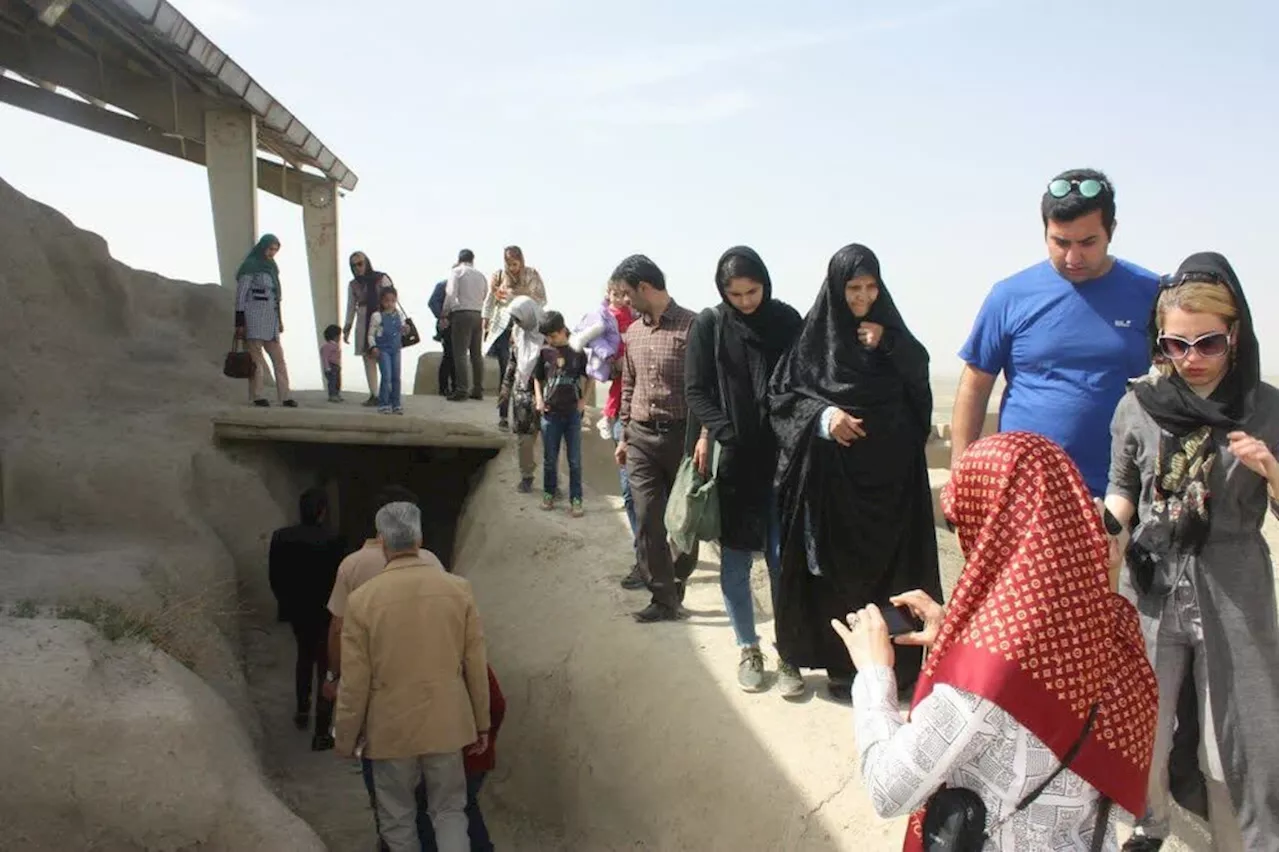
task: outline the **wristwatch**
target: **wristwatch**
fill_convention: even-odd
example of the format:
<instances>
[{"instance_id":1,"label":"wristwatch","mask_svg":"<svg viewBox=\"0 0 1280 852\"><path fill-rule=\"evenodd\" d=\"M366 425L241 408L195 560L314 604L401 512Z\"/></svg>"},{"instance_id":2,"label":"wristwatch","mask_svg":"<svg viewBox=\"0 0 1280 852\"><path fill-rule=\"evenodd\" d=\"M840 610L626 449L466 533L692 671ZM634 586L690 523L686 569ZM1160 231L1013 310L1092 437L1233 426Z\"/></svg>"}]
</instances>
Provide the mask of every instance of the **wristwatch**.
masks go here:
<instances>
[{"instance_id":1,"label":"wristwatch","mask_svg":"<svg viewBox=\"0 0 1280 852\"><path fill-rule=\"evenodd\" d=\"M338 681L341 675L335 673L332 671L327 671L324 678L324 683L334 683Z\"/></svg>"}]
</instances>

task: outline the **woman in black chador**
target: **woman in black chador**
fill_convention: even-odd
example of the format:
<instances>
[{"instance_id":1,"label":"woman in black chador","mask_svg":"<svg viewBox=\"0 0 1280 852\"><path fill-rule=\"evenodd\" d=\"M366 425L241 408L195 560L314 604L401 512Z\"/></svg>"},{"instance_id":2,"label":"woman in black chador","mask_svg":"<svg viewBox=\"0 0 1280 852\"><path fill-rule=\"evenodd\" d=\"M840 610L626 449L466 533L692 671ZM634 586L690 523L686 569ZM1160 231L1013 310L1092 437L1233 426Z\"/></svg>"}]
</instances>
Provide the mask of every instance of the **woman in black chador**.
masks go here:
<instances>
[{"instance_id":1,"label":"woman in black chador","mask_svg":"<svg viewBox=\"0 0 1280 852\"><path fill-rule=\"evenodd\" d=\"M871 603L888 604L890 596L921 588L939 601L941 594L932 504L925 454L932 413L927 351L909 332L880 276L879 262L868 248L852 243L833 256L823 288L807 316L796 346L777 364L770 386L771 419L780 449L777 480L781 529L782 577L775 628L781 657L799 667L826 669L833 696L847 698L853 675L847 653L829 623ZM913 687L921 665L921 649L903 646L896 654L897 680L905 693Z\"/></svg>"}]
</instances>

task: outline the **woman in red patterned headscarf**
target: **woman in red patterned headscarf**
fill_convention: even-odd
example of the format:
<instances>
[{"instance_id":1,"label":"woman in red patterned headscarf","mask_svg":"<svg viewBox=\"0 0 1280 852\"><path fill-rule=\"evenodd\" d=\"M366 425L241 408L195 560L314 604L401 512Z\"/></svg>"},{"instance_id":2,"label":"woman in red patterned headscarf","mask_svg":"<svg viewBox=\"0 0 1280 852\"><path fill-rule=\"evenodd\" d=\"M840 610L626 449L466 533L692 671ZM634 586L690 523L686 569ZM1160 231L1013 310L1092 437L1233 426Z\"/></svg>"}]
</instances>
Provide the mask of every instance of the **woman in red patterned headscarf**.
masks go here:
<instances>
[{"instance_id":1,"label":"woman in red patterned headscarf","mask_svg":"<svg viewBox=\"0 0 1280 852\"><path fill-rule=\"evenodd\" d=\"M923 806L940 787L963 787L978 794L986 808L986 850L1115 850L1117 838L1107 822L1110 801L1131 814L1143 813L1159 698L1133 607L1111 590L1108 578L1108 544L1097 509L1075 466L1061 448L1039 435L1006 432L977 442L961 458L942 496L944 512L957 531L967 562L945 613L921 592L895 599L926 618L926 633L897 637L898 644L932 644L918 683L909 722L900 720L893 671L893 647L879 609L873 606L832 624L845 641L858 672L853 691L856 730L863 777L879 815L886 817L915 812L904 848L925 849ZM1027 796L1052 777L1047 787L1029 803Z\"/></svg>"}]
</instances>

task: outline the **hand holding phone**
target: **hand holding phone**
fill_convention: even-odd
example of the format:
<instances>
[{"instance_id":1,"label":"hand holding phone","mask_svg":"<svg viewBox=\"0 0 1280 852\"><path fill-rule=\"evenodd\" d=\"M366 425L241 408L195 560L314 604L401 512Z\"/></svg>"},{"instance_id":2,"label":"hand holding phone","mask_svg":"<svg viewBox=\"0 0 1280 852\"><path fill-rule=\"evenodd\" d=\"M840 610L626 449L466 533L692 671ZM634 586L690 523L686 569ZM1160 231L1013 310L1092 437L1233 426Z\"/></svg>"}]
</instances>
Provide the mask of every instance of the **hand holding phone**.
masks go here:
<instances>
[{"instance_id":1,"label":"hand holding phone","mask_svg":"<svg viewBox=\"0 0 1280 852\"><path fill-rule=\"evenodd\" d=\"M911 609L906 606L896 606L889 604L880 604L879 608L888 629L889 636L893 637L906 634L919 632L924 629L924 622L915 616Z\"/></svg>"}]
</instances>

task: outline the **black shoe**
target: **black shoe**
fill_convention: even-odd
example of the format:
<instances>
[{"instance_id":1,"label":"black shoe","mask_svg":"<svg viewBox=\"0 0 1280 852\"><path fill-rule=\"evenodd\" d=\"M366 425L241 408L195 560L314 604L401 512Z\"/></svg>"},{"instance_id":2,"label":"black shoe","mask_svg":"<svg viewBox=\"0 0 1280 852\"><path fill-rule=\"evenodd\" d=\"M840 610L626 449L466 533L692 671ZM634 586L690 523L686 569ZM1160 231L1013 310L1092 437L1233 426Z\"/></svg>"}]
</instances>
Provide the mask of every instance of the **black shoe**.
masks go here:
<instances>
[{"instance_id":1,"label":"black shoe","mask_svg":"<svg viewBox=\"0 0 1280 852\"><path fill-rule=\"evenodd\" d=\"M294 399L289 399L282 402L283 407L290 408L298 408L298 404Z\"/></svg>"},{"instance_id":2,"label":"black shoe","mask_svg":"<svg viewBox=\"0 0 1280 852\"><path fill-rule=\"evenodd\" d=\"M835 701L842 703L851 703L851 697L852 679L838 678L828 678L828 691L831 698Z\"/></svg>"},{"instance_id":3,"label":"black shoe","mask_svg":"<svg viewBox=\"0 0 1280 852\"><path fill-rule=\"evenodd\" d=\"M253 400L253 406L263 408L270 407L270 402L266 399L261 398Z\"/></svg>"},{"instance_id":4,"label":"black shoe","mask_svg":"<svg viewBox=\"0 0 1280 852\"><path fill-rule=\"evenodd\" d=\"M466 401L468 398L467 394L460 392L455 392L447 397L448 401L455 402Z\"/></svg>"},{"instance_id":5,"label":"black shoe","mask_svg":"<svg viewBox=\"0 0 1280 852\"><path fill-rule=\"evenodd\" d=\"M628 590L641 590L646 588L646 583L638 571L634 567L632 571L621 580L621 588Z\"/></svg>"},{"instance_id":6,"label":"black shoe","mask_svg":"<svg viewBox=\"0 0 1280 852\"><path fill-rule=\"evenodd\" d=\"M1132 835L1121 848L1121 852L1158 852L1162 847L1163 839L1138 835Z\"/></svg>"},{"instance_id":7,"label":"black shoe","mask_svg":"<svg viewBox=\"0 0 1280 852\"><path fill-rule=\"evenodd\" d=\"M482 392L473 392L468 396L472 400L482 400L484 397Z\"/></svg>"},{"instance_id":8,"label":"black shoe","mask_svg":"<svg viewBox=\"0 0 1280 852\"><path fill-rule=\"evenodd\" d=\"M652 623L666 621L676 621L680 619L676 610L656 602L652 602L643 610L633 613L633 618L640 623Z\"/></svg>"},{"instance_id":9,"label":"black shoe","mask_svg":"<svg viewBox=\"0 0 1280 852\"><path fill-rule=\"evenodd\" d=\"M327 734L316 734L313 738L311 744L311 750L317 752L331 750L335 747L335 739Z\"/></svg>"},{"instance_id":10,"label":"black shoe","mask_svg":"<svg viewBox=\"0 0 1280 852\"><path fill-rule=\"evenodd\" d=\"M522 494L528 494L532 493L533 487L533 478L522 478L517 486L517 491Z\"/></svg>"},{"instance_id":11,"label":"black shoe","mask_svg":"<svg viewBox=\"0 0 1280 852\"><path fill-rule=\"evenodd\" d=\"M306 730L309 726L309 713L306 711L298 711L293 718L293 723L298 730Z\"/></svg>"},{"instance_id":12,"label":"black shoe","mask_svg":"<svg viewBox=\"0 0 1280 852\"><path fill-rule=\"evenodd\" d=\"M510 432L510 427L508 419L503 418L498 421L498 429L503 432Z\"/></svg>"}]
</instances>

